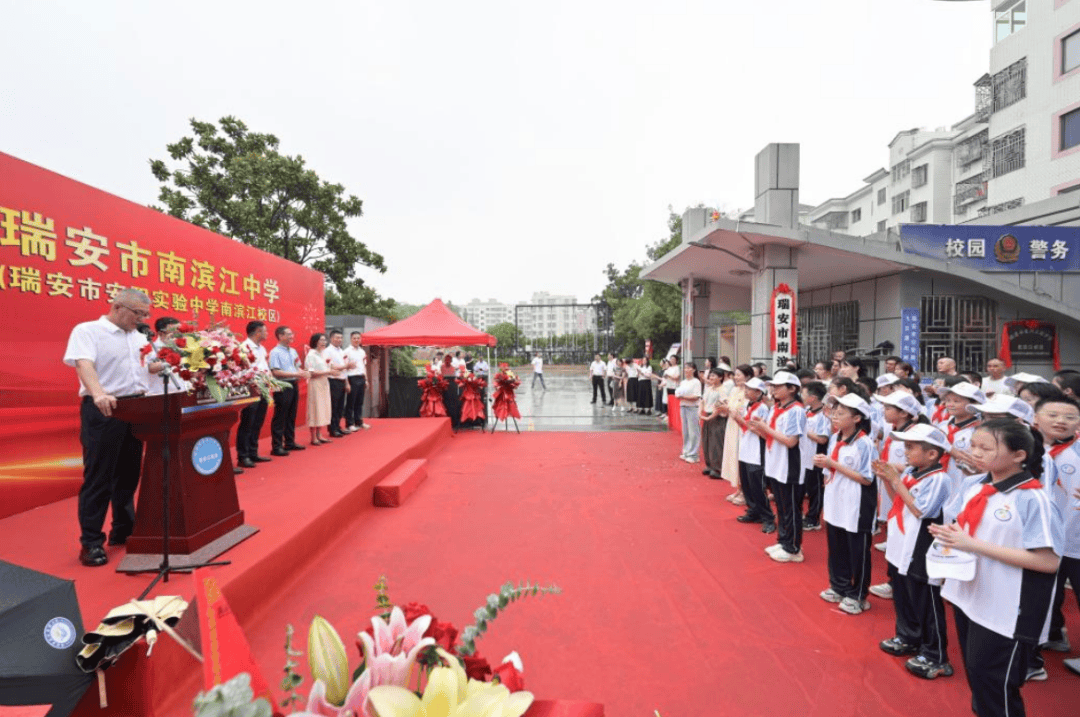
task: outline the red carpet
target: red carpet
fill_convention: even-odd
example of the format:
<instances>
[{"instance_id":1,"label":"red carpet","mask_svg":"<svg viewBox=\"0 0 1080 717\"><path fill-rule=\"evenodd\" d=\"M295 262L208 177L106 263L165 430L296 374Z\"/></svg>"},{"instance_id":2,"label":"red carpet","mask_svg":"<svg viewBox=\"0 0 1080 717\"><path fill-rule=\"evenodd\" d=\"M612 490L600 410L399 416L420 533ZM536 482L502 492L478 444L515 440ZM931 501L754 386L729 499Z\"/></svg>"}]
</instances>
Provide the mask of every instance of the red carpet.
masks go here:
<instances>
[{"instance_id":1,"label":"red carpet","mask_svg":"<svg viewBox=\"0 0 1080 717\"><path fill-rule=\"evenodd\" d=\"M739 511L723 500L729 488L676 459L676 439L670 434L593 433L461 434L429 458L429 477L401 508L371 509L370 490L350 503L348 481L367 480L372 464L420 457L439 442L411 434L417 420L383 421L366 434L267 465L240 478L241 503L262 532L227 555L235 564L216 571L268 679L276 683L282 669L284 625L293 623L302 650L313 614L329 618L349 645L372 613L377 576L387 574L392 601L426 603L438 617L464 627L484 598L506 580L528 579L562 586L564 594L518 601L496 620L477 646L493 662L515 648L524 659L526 686L539 697L603 702L607 716L660 715L861 715L970 714L970 697L962 675L926 683L905 673L899 660L879 652L876 642L892 634L892 604L874 598L871 612L849 617L816 596L826 583L823 532L808 534L803 565L773 564L761 550L773 540L733 520ZM0 557L77 579L86 620L93 625L106 608L138 593L147 580L94 572L90 582L74 561L74 506L63 503L0 522ZM1023 691L1030 715L1071 714L1080 682L1061 666L1062 655L1049 653L1049 682L1029 684ZM159 714L188 715L197 684L178 679L181 667L197 675L189 657L157 652L153 657L157 698L173 697ZM301 540L287 537L335 498L347 507L316 537L310 523ZM1080 635L1080 618L1070 593L1066 617L1074 635ZM165 590L190 596L189 578L176 578ZM875 582L885 574L882 556L875 551ZM958 671L961 664L954 640L949 649ZM25 534L45 524L58 530Z\"/></svg>"}]
</instances>

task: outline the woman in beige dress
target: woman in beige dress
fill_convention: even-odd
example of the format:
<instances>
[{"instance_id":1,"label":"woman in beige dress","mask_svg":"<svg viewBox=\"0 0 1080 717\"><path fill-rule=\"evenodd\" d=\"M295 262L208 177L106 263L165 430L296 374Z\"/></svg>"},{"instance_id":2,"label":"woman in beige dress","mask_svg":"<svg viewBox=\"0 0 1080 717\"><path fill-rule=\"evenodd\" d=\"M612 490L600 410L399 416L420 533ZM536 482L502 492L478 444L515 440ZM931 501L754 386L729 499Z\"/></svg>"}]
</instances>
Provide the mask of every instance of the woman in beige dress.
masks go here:
<instances>
[{"instance_id":1,"label":"woman in beige dress","mask_svg":"<svg viewBox=\"0 0 1080 717\"><path fill-rule=\"evenodd\" d=\"M305 369L310 372L307 395L307 423L311 436L310 445L320 445L331 441L321 433L321 429L329 426L331 415L331 403L328 377L332 372L328 362L323 358L322 353L327 346L326 334L317 333L312 335L309 343L310 349L305 360Z\"/></svg>"},{"instance_id":2,"label":"woman in beige dress","mask_svg":"<svg viewBox=\"0 0 1080 717\"><path fill-rule=\"evenodd\" d=\"M726 499L736 505L745 505L739 481L738 456L738 448L742 432L736 421L730 420L727 424L721 473L723 479L728 480L735 489ZM733 370L733 384L730 388L726 403L728 416L744 412L748 404L743 388L746 381L753 376L753 369L746 365L740 365Z\"/></svg>"}]
</instances>

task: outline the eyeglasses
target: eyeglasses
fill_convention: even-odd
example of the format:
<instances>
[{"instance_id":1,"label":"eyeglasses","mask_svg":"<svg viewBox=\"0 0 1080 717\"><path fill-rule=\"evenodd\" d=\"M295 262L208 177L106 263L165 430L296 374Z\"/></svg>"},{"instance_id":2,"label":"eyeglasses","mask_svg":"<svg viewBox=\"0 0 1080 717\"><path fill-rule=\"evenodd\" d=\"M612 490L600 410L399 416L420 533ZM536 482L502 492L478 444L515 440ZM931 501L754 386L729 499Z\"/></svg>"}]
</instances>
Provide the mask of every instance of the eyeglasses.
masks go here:
<instances>
[{"instance_id":1,"label":"eyeglasses","mask_svg":"<svg viewBox=\"0 0 1080 717\"><path fill-rule=\"evenodd\" d=\"M147 318L150 316L150 312L145 310L137 310L129 306L121 304L117 305L132 312L137 318Z\"/></svg>"}]
</instances>

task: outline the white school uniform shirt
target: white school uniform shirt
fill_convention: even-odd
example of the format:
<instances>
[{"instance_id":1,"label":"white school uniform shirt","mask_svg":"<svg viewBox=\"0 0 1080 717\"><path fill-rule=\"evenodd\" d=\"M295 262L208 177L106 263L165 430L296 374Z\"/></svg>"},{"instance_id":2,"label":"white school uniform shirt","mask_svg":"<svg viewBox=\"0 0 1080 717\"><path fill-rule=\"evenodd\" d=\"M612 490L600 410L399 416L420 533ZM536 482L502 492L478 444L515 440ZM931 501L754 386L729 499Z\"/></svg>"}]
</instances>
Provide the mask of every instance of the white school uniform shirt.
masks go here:
<instances>
[{"instance_id":1,"label":"white school uniform shirt","mask_svg":"<svg viewBox=\"0 0 1080 717\"><path fill-rule=\"evenodd\" d=\"M802 471L813 470L813 457L817 454L819 445L808 437L809 432L821 436L828 436L831 432L831 423L822 406L818 411L812 413L808 408L806 412L806 426L799 442Z\"/></svg>"},{"instance_id":2,"label":"white school uniform shirt","mask_svg":"<svg viewBox=\"0 0 1080 717\"><path fill-rule=\"evenodd\" d=\"M594 360L590 366L591 375L597 377L601 377L605 376L606 370L606 365L602 361L598 360Z\"/></svg>"},{"instance_id":3,"label":"white school uniform shirt","mask_svg":"<svg viewBox=\"0 0 1080 717\"><path fill-rule=\"evenodd\" d=\"M880 448L886 436L888 425L884 419L884 406L876 401L870 401L871 417L870 415L871 427L871 437L876 447Z\"/></svg>"},{"instance_id":4,"label":"white school uniform shirt","mask_svg":"<svg viewBox=\"0 0 1080 717\"><path fill-rule=\"evenodd\" d=\"M830 440L827 455L831 456L836 452L838 462L845 467L854 470L872 483L865 487L836 470L824 469L823 519L829 524L850 532L868 531L872 526L876 504L876 489L871 468L874 450L871 440L865 433L859 432L850 444L843 445L836 451L839 434L833 434Z\"/></svg>"},{"instance_id":5,"label":"white school uniform shirt","mask_svg":"<svg viewBox=\"0 0 1080 717\"><path fill-rule=\"evenodd\" d=\"M970 451L972 437L979 424L977 416L969 419L965 419L963 427L957 427L956 423L951 419L942 426L953 447L965 451ZM961 469L956 459L950 457L946 469L951 478L954 493L958 491L968 474Z\"/></svg>"},{"instance_id":6,"label":"white school uniform shirt","mask_svg":"<svg viewBox=\"0 0 1080 717\"><path fill-rule=\"evenodd\" d=\"M947 473L938 464L917 473L910 466L902 473L905 480L915 476L919 480L908 489L914 499L917 508L923 517L918 519L905 502L902 509L904 532L900 531L897 516L889 517L886 547L886 560L895 567L901 575L909 575L924 582L928 581L925 565L926 553L934 539L926 527L931 524L941 524L944 505L948 501L951 480Z\"/></svg>"},{"instance_id":7,"label":"white school uniform shirt","mask_svg":"<svg viewBox=\"0 0 1080 717\"><path fill-rule=\"evenodd\" d=\"M77 360L86 359L93 363L102 390L108 395L117 396L141 395L148 393L150 373L140 350L149 343L145 335L136 330L126 331L112 322L105 316L101 316L98 320L80 323L75 326L70 334L63 361L68 366L75 367ZM89 392L80 380L79 396L88 396Z\"/></svg>"},{"instance_id":8,"label":"white school uniform shirt","mask_svg":"<svg viewBox=\"0 0 1080 717\"><path fill-rule=\"evenodd\" d=\"M352 361L358 364L353 368L348 369L344 372L346 376L366 376L366 370L365 364L366 360L366 351L361 347L353 347L351 344L343 350L343 355L346 362Z\"/></svg>"},{"instance_id":9,"label":"white school uniform shirt","mask_svg":"<svg viewBox=\"0 0 1080 717\"><path fill-rule=\"evenodd\" d=\"M1052 502L1056 505L1063 520L1063 556L1080 560L1080 498L1074 497L1080 485L1080 441L1075 440L1056 455L1052 460L1056 469L1050 494Z\"/></svg>"},{"instance_id":10,"label":"white school uniform shirt","mask_svg":"<svg viewBox=\"0 0 1080 717\"><path fill-rule=\"evenodd\" d=\"M984 556L976 555L975 575L971 581L945 580L941 592L942 597L964 612L967 617L983 627L1007 638L1042 643L1048 639L1050 611L1056 575L1021 569ZM1051 548L1060 556L1062 549L1062 520L1057 508L1041 489L1020 489L1016 487L1032 479L1030 473L1024 472L998 484L998 491L988 497L984 513L974 534L976 538L1006 547L1026 549ZM946 519L955 518L991 479L987 474L969 477L944 510Z\"/></svg>"},{"instance_id":11,"label":"white school uniform shirt","mask_svg":"<svg viewBox=\"0 0 1080 717\"><path fill-rule=\"evenodd\" d=\"M761 458L762 438L757 434L749 430L741 430L738 454L738 461L753 465L761 465ZM762 401L748 405L744 414L748 421L752 419L766 420L769 413L769 407Z\"/></svg>"},{"instance_id":12,"label":"white school uniform shirt","mask_svg":"<svg viewBox=\"0 0 1080 717\"><path fill-rule=\"evenodd\" d=\"M789 461L794 460L799 462L797 481L800 485L803 481L803 473L801 467L801 454L795 452L777 440L773 439L770 446L766 437L765 467L764 472L766 476L784 484L788 483ZM775 405L770 412L767 422L771 422L777 414L775 429L787 436L805 436L807 423L805 407L799 401L794 401L785 409ZM795 449L800 447L796 442Z\"/></svg>"}]
</instances>

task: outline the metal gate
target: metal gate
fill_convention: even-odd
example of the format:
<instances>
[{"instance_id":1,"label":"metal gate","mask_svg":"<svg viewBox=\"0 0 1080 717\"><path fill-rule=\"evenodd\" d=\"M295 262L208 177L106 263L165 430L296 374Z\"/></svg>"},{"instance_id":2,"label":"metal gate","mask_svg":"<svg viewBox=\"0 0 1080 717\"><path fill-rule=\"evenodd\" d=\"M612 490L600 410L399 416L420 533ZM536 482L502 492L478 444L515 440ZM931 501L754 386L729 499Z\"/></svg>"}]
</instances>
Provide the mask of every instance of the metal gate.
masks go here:
<instances>
[{"instance_id":1,"label":"metal gate","mask_svg":"<svg viewBox=\"0 0 1080 717\"><path fill-rule=\"evenodd\" d=\"M937 359L943 356L954 358L957 364L957 370L962 372L983 370L988 360L996 355L997 332L996 313L996 303L988 298L977 296L923 296L921 303L920 365L927 374L935 370Z\"/></svg>"},{"instance_id":2,"label":"metal gate","mask_svg":"<svg viewBox=\"0 0 1080 717\"><path fill-rule=\"evenodd\" d=\"M800 308L798 312L797 332L798 338L798 361L800 366L811 368L816 361L829 361L834 351L842 350L847 351L858 347L859 333L859 305L857 300L835 304Z\"/></svg>"},{"instance_id":3,"label":"metal gate","mask_svg":"<svg viewBox=\"0 0 1080 717\"><path fill-rule=\"evenodd\" d=\"M614 350L614 328L611 309L606 303L599 302L587 304L567 303L545 304L519 304L515 306L515 319L517 342L514 348L514 355L518 357L538 353L549 363L588 365L598 352L606 359L607 353Z\"/></svg>"}]
</instances>

